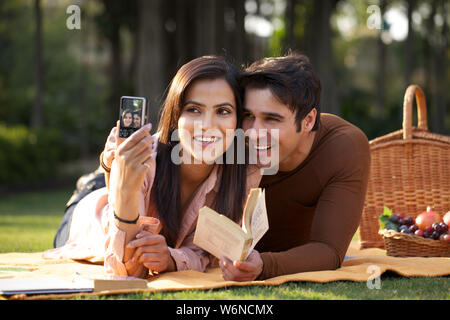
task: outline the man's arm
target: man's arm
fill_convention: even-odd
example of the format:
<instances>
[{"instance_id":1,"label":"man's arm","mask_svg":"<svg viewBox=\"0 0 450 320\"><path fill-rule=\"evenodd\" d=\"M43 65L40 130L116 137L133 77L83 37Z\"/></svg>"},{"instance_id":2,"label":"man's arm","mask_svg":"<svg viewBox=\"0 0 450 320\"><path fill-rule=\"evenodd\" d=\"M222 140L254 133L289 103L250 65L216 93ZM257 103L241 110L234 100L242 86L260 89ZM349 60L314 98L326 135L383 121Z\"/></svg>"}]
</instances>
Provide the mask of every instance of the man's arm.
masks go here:
<instances>
[{"instance_id":1,"label":"man's arm","mask_svg":"<svg viewBox=\"0 0 450 320\"><path fill-rule=\"evenodd\" d=\"M306 244L281 252L261 252L264 268L258 279L264 279L280 275L309 271L332 270L340 267L352 238L358 227L363 209L370 167L370 152L367 142L362 142L346 156L335 161L342 161L341 168L325 187L317 204L311 228L310 241ZM346 150L341 150L344 155Z\"/></svg>"},{"instance_id":2,"label":"man's arm","mask_svg":"<svg viewBox=\"0 0 450 320\"><path fill-rule=\"evenodd\" d=\"M282 252L264 252L260 254L254 250L245 262L231 261L223 257L219 262L225 280L242 281L261 280L287 274L312 271L333 270L340 267L350 242L359 224L362 208L364 203L365 191L367 183L366 174L353 172L346 178L342 177L338 178L325 188L318 203L312 225L310 241L304 245L298 246Z\"/></svg>"},{"instance_id":3,"label":"man's arm","mask_svg":"<svg viewBox=\"0 0 450 320\"><path fill-rule=\"evenodd\" d=\"M237 280L244 277L246 273L250 273L262 267L262 271L256 279L265 279L286 274L324 270L332 270L340 267L352 238L358 227L364 203L370 167L370 151L367 139L363 133L359 132L353 135L345 135L350 139L333 140L333 151L325 157L325 163L317 164L318 179L325 179L321 183L323 187L316 205L310 231L308 243L279 252L263 252L259 254L261 259L253 259L253 262L247 260L245 266L240 269L239 264L224 263L228 270L229 280ZM331 170L333 171L321 176L322 170ZM328 160L331 165L323 167ZM225 274L222 266L222 273Z\"/></svg>"}]
</instances>

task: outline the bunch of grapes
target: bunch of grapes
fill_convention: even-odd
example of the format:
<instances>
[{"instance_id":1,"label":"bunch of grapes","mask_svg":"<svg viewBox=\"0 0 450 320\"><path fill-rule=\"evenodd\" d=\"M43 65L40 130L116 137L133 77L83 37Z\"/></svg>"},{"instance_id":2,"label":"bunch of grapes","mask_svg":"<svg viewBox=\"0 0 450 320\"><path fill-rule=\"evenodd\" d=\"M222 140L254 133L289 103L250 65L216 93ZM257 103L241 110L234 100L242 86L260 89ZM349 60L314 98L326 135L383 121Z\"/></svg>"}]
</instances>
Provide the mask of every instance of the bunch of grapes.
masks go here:
<instances>
[{"instance_id":1,"label":"bunch of grapes","mask_svg":"<svg viewBox=\"0 0 450 320\"><path fill-rule=\"evenodd\" d=\"M415 224L415 219L411 217L406 217L401 213L397 214L391 214L390 221L397 224L399 232L408 234L412 234L426 238L445 241L450 243L450 234L448 234L449 226L443 222L438 223L438 222L433 223L431 226L427 226L424 231L419 229L419 225Z\"/></svg>"}]
</instances>

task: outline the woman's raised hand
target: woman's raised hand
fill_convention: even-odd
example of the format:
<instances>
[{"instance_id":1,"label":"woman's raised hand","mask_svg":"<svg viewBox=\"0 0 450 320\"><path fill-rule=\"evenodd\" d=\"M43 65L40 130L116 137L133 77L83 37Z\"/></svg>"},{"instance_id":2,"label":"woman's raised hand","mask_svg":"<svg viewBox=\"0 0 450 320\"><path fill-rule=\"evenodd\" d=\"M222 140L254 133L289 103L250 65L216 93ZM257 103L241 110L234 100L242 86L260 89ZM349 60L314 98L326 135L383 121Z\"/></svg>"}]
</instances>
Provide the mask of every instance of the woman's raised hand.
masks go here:
<instances>
[{"instance_id":1,"label":"woman's raised hand","mask_svg":"<svg viewBox=\"0 0 450 320\"><path fill-rule=\"evenodd\" d=\"M155 163L154 139L150 133L151 124L147 124L135 132L129 137L125 139L119 139L118 135L119 127L117 127L116 134L116 138L117 147L115 153L115 159L112 164L110 178L110 191L114 199L113 204L114 213L121 219L131 221L135 220L138 215L143 214L139 212L140 209L138 204L140 195L140 190L142 187L148 171ZM127 242L133 238L135 234L136 225L128 225L124 224L122 229L127 232L127 237L130 236ZM116 223L119 223L116 218Z\"/></svg>"},{"instance_id":2,"label":"woman's raised hand","mask_svg":"<svg viewBox=\"0 0 450 320\"><path fill-rule=\"evenodd\" d=\"M154 161L154 139L150 133L151 124L147 124L141 128L126 139L122 139L118 137L119 127L116 128L115 135L116 142L117 147L115 152L115 156L117 168L117 186L121 192L135 192L141 188L147 172Z\"/></svg>"}]
</instances>

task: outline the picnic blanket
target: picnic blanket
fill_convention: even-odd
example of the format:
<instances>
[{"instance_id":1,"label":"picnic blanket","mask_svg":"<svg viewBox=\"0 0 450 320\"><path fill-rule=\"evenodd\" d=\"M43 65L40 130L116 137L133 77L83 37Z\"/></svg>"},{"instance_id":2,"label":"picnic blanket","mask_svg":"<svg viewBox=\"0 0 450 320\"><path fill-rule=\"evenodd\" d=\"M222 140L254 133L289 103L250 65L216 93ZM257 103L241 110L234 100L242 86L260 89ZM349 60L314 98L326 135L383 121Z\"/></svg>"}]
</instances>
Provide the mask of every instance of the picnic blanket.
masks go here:
<instances>
[{"instance_id":1,"label":"picnic blanket","mask_svg":"<svg viewBox=\"0 0 450 320\"><path fill-rule=\"evenodd\" d=\"M280 285L284 283L294 281L319 282L323 283L335 281L346 281L365 282L390 271L405 277L430 277L445 276L450 274L450 258L440 257L433 258L417 257L400 258L387 256L384 250L374 248L370 249L358 250L358 243L351 243L341 268L336 270L324 271L305 272L281 276L259 281L242 282L224 281L219 268L213 268L203 273L194 271L184 271L165 273L148 278L147 289L126 289L88 293L81 293L77 295L87 295L92 294L101 295L148 291L152 292L165 291L214 289L234 286L269 285ZM18 273L17 277L24 278L41 278L45 277L52 278L72 279L75 274L92 278L104 276L104 270L102 265L66 260L48 260L42 258L42 253L12 253L0 254L0 266L17 266L29 268L29 272ZM20 297L30 299L48 299L73 296L65 294L66 295L40 295Z\"/></svg>"}]
</instances>

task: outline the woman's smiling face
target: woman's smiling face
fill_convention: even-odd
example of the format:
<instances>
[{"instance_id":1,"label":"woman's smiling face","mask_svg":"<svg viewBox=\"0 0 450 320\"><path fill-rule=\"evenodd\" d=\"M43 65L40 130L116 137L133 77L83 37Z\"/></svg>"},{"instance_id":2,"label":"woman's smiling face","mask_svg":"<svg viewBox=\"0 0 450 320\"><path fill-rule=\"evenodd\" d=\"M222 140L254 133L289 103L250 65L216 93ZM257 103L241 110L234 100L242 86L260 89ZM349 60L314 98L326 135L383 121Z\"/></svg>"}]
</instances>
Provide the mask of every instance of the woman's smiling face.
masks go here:
<instances>
[{"instance_id":1,"label":"woman's smiling face","mask_svg":"<svg viewBox=\"0 0 450 320\"><path fill-rule=\"evenodd\" d=\"M223 154L231 144L233 142L234 134L237 124L237 115L235 97L231 88L225 79L219 78L217 79L202 79L196 80L190 85L185 94L180 117L178 121L178 130L180 142L183 150L188 151L191 158L197 163L211 163ZM183 157L188 156L183 153Z\"/></svg>"},{"instance_id":2,"label":"woman's smiling face","mask_svg":"<svg viewBox=\"0 0 450 320\"><path fill-rule=\"evenodd\" d=\"M124 116L123 119L123 123L125 127L130 127L132 123L133 119L132 114L131 112L127 112Z\"/></svg>"}]
</instances>

